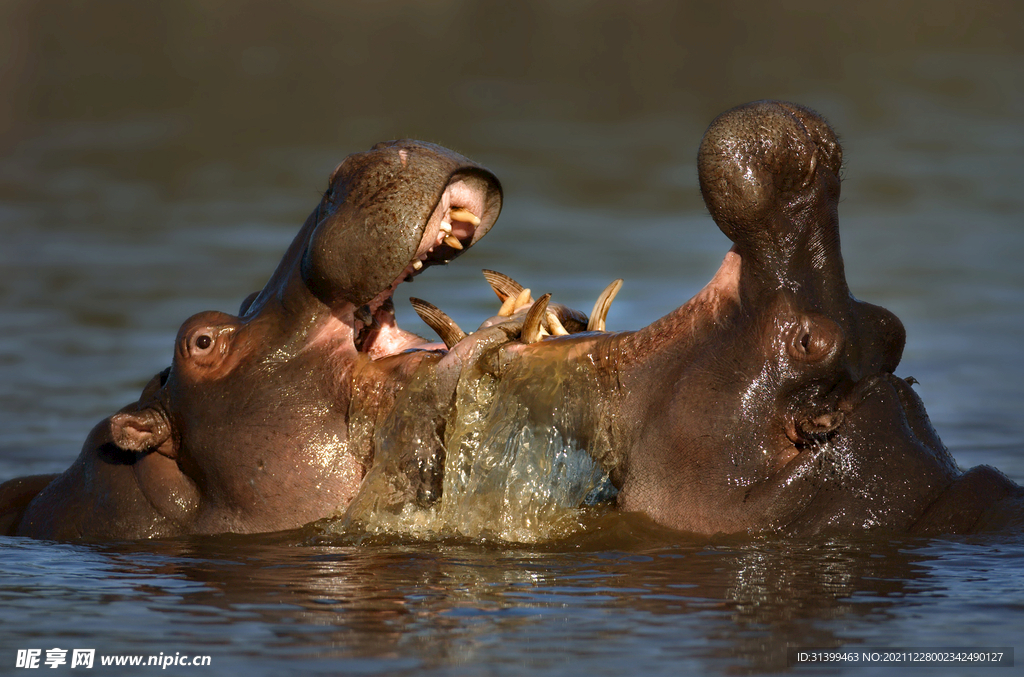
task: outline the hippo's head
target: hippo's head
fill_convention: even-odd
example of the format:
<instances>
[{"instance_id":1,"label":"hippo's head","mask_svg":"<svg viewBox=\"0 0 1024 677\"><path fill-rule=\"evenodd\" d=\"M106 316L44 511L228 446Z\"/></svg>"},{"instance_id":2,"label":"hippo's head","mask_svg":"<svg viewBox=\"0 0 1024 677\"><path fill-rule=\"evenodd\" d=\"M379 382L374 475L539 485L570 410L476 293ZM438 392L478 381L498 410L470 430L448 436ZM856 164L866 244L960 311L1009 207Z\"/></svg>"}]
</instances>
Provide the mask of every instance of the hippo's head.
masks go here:
<instances>
[{"instance_id":1,"label":"hippo's head","mask_svg":"<svg viewBox=\"0 0 1024 677\"><path fill-rule=\"evenodd\" d=\"M840 249L837 210L840 193L841 149L831 128L813 111L785 102L758 102L727 111L712 123L703 140L698 157L701 190L712 217L734 244L712 281L688 303L640 331L611 334L586 333L503 345L491 371L499 381L492 417L518 410L534 438L541 432L591 454L618 489L619 507L646 513L664 525L700 534L751 532L799 534L867 529L964 531L982 526L1002 499L1016 501L1024 492L993 470L984 467L962 474L934 431L910 381L894 375L903 351L906 330L892 312L854 299L847 286Z\"/></svg>"},{"instance_id":2,"label":"hippo's head","mask_svg":"<svg viewBox=\"0 0 1024 677\"><path fill-rule=\"evenodd\" d=\"M349 157L335 170L321 202L306 221L265 288L245 301L238 316L206 311L187 320L177 334L172 367L153 378L138 401L97 425L75 465L46 489L27 508L18 533L56 537L139 537L164 534L268 531L298 526L345 509L372 459L372 433L375 425L411 374L439 359L435 352L404 352L428 342L396 327L392 301L394 287L432 265L446 263L484 236L496 220L501 206L501 186L491 173L452 151L427 143L408 140L385 143Z\"/></svg>"},{"instance_id":3,"label":"hippo's head","mask_svg":"<svg viewBox=\"0 0 1024 677\"><path fill-rule=\"evenodd\" d=\"M664 524L701 533L752 531L811 533L880 527L903 531L915 528L970 529L979 518L981 505L964 504L954 521L946 514L932 526L932 516L963 487L959 469L933 429L910 381L894 375L903 351L906 331L892 312L854 299L846 284L837 228L842 151L832 129L815 112L792 104L759 101L721 114L706 132L698 156L701 191L713 219L734 244L718 274L696 298L662 321L625 339L623 349L633 360L644 354L645 366L630 371L627 385L645 389L652 376L660 382L664 394L625 398L632 406L649 408L643 429L635 432L622 475L621 505L650 513ZM995 494L1015 491L1010 483L990 469L980 469L966 483L991 482ZM671 373L671 387L660 380Z\"/></svg>"}]
</instances>

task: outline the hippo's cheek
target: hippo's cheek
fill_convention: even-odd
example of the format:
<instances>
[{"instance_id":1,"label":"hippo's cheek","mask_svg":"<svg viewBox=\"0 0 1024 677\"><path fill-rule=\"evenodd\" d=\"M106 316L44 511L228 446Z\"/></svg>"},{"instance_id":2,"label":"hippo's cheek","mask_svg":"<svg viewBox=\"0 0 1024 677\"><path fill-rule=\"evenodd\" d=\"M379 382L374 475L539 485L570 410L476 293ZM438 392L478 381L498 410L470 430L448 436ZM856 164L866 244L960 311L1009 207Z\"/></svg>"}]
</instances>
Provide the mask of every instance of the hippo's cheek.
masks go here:
<instances>
[{"instance_id":1,"label":"hippo's cheek","mask_svg":"<svg viewBox=\"0 0 1024 677\"><path fill-rule=\"evenodd\" d=\"M148 453L138 460L133 466L135 477L144 496L160 515L180 525L186 525L198 510L200 503L200 493L194 482L182 472L176 461L159 453Z\"/></svg>"}]
</instances>

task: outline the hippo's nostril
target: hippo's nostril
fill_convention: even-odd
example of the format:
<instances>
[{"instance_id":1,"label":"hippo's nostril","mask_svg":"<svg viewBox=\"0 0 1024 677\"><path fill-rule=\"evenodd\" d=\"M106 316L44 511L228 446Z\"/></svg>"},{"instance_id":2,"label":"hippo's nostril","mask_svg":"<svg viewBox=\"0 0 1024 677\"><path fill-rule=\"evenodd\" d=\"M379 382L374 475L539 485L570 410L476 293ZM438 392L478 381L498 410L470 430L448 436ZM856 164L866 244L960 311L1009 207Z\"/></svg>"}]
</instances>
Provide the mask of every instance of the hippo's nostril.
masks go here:
<instances>
[{"instance_id":1,"label":"hippo's nostril","mask_svg":"<svg viewBox=\"0 0 1024 677\"><path fill-rule=\"evenodd\" d=\"M789 327L785 337L786 349L791 359L800 364L821 364L833 358L839 351L844 341L842 329L833 321L825 316L809 313L801 317Z\"/></svg>"},{"instance_id":2,"label":"hippo's nostril","mask_svg":"<svg viewBox=\"0 0 1024 677\"><path fill-rule=\"evenodd\" d=\"M818 158L818 149L816 146L813 151L808 165L808 169L803 179L800 189L802 190L807 188L813 180L817 168Z\"/></svg>"}]
</instances>

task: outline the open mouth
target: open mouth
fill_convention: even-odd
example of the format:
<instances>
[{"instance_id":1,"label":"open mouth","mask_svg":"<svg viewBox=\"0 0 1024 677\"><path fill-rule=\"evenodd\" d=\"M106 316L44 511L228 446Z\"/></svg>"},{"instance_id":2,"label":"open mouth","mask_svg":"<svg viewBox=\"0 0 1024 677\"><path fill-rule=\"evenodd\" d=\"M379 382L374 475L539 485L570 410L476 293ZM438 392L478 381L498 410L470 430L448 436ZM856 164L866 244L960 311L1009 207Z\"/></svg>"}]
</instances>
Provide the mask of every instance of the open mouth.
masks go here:
<instances>
[{"instance_id":1,"label":"open mouth","mask_svg":"<svg viewBox=\"0 0 1024 677\"><path fill-rule=\"evenodd\" d=\"M457 206L449 206L439 214L436 210L425 231L424 238L416 256L396 282L396 285L404 280L411 279L431 265L446 264L471 244L476 229L482 220L468 208ZM437 220L435 229L431 227Z\"/></svg>"},{"instance_id":2,"label":"open mouth","mask_svg":"<svg viewBox=\"0 0 1024 677\"><path fill-rule=\"evenodd\" d=\"M485 194L461 179L453 179L446 188L434 211L424 227L424 234L417 249L408 265L389 287L367 304L357 309L354 314L355 345L358 350L369 354L374 360L409 350L436 347L431 342L399 328L395 318L393 296L395 290L401 283L412 280L430 266L447 264L478 240L494 221L486 212Z\"/></svg>"}]
</instances>

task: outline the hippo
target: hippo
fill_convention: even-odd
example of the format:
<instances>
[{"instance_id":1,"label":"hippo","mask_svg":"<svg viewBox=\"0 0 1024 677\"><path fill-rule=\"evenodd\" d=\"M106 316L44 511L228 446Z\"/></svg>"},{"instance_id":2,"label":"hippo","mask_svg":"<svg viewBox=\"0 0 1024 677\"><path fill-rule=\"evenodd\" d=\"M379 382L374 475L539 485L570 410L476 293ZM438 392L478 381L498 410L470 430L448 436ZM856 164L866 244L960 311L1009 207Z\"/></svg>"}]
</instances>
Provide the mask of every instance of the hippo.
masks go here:
<instances>
[{"instance_id":1,"label":"hippo","mask_svg":"<svg viewBox=\"0 0 1024 677\"><path fill-rule=\"evenodd\" d=\"M297 527L345 510L374 458L374 431L409 381L428 381L445 370L445 351L432 350L427 341L397 327L392 298L396 286L434 265L448 263L484 236L496 221L502 205L502 186L491 172L460 155L430 143L404 140L380 143L367 152L350 155L334 170L322 199L298 233L265 287L244 301L237 316L210 310L187 319L178 331L171 366L152 378L137 400L101 422L89 433L78 459L61 475L19 478L0 485L0 533L51 539L134 539L192 534L269 532Z\"/></svg>"},{"instance_id":2,"label":"hippo","mask_svg":"<svg viewBox=\"0 0 1024 677\"><path fill-rule=\"evenodd\" d=\"M483 402L467 397L477 422L449 441L449 453L463 448L462 486L496 486L492 479L472 477L498 466L525 478L544 464L548 496L556 462L549 458L530 467L504 460L511 454L533 454L540 441L566 460L581 449L600 467L619 509L644 513L662 526L693 534L772 534L796 536L876 530L913 535L1024 528L1024 490L990 466L960 470L933 428L911 379L896 376L907 332L893 312L853 298L846 281L838 228L842 150L832 129L818 113L792 103L761 101L728 110L710 124L697 155L701 193L712 218L733 244L713 278L691 301L639 331L602 332L601 317L584 331L546 337L536 330L483 351L475 367L464 371L464 393L487 391ZM600 476L583 467L585 485L561 492L575 501L599 486ZM509 487L502 501L518 501L523 488ZM474 466L473 454L489 459ZM462 513L481 512L478 503Z\"/></svg>"}]
</instances>

